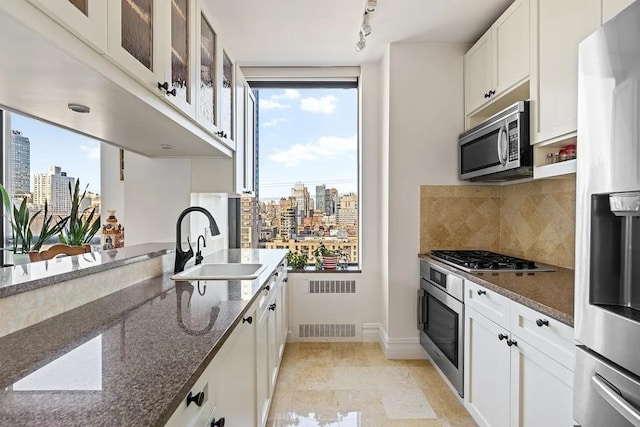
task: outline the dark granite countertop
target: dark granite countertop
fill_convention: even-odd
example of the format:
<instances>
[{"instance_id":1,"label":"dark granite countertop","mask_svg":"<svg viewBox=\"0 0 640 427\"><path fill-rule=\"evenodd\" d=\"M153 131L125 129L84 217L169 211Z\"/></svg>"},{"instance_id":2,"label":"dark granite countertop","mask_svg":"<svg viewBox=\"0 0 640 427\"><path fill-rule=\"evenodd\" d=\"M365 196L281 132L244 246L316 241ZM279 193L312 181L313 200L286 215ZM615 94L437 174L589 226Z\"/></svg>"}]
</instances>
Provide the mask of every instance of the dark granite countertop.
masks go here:
<instances>
[{"instance_id":1,"label":"dark granite countertop","mask_svg":"<svg viewBox=\"0 0 640 427\"><path fill-rule=\"evenodd\" d=\"M233 330L286 254L286 250L239 250L217 251L206 258L204 262L236 262L269 264L256 280L235 281L172 282L170 273L145 281L0 339L0 426L160 426L165 424Z\"/></svg>"},{"instance_id":2,"label":"dark granite countertop","mask_svg":"<svg viewBox=\"0 0 640 427\"><path fill-rule=\"evenodd\" d=\"M556 272L542 272L531 275L515 273L468 273L433 259L427 254L420 254L418 258L425 259L466 279L470 280L509 298L519 303L542 313L570 326L574 325L574 270L553 266Z\"/></svg>"},{"instance_id":3,"label":"dark granite countertop","mask_svg":"<svg viewBox=\"0 0 640 427\"><path fill-rule=\"evenodd\" d=\"M105 251L99 251L73 256L55 258L51 260L35 262L9 267L0 268L0 298L6 297L35 289L78 278L110 269L164 255L175 251L175 243L149 243Z\"/></svg>"}]
</instances>

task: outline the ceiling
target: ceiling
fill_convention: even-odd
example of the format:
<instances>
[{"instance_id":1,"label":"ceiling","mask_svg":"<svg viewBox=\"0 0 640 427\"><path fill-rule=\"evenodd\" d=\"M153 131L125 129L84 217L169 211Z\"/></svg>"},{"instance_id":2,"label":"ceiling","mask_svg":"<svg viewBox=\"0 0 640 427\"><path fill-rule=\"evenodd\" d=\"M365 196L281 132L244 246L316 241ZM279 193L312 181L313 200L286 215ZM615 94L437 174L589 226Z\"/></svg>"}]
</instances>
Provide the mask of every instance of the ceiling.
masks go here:
<instances>
[{"instance_id":1,"label":"ceiling","mask_svg":"<svg viewBox=\"0 0 640 427\"><path fill-rule=\"evenodd\" d=\"M354 50L367 0L206 0L215 18L217 27L224 40L223 44L240 65L271 66L304 66L357 65L382 58L386 45L397 42L475 42L513 0L377 0L377 10L369 16L373 32L367 38L367 47L360 52Z\"/></svg>"}]
</instances>

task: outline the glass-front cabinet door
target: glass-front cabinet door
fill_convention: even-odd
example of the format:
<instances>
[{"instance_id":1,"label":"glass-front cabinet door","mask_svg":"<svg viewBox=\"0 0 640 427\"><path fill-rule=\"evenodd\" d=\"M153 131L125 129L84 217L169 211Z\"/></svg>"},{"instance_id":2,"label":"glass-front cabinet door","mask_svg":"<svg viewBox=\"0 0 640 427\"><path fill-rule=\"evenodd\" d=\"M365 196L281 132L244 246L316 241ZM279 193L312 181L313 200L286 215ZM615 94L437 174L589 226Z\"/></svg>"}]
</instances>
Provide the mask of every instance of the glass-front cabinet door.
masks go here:
<instances>
[{"instance_id":1,"label":"glass-front cabinet door","mask_svg":"<svg viewBox=\"0 0 640 427\"><path fill-rule=\"evenodd\" d=\"M64 27L100 53L105 53L107 50L107 19L108 11L107 9L108 1L102 0L28 0L34 5L40 9Z\"/></svg>"},{"instance_id":2,"label":"glass-front cabinet door","mask_svg":"<svg viewBox=\"0 0 640 427\"><path fill-rule=\"evenodd\" d=\"M159 91L158 84L164 83L165 71L163 49L163 42L170 28L161 24L169 21L165 18L168 11L167 2L158 0L108 0L109 9L108 56L119 66L146 86Z\"/></svg>"},{"instance_id":3,"label":"glass-front cabinet door","mask_svg":"<svg viewBox=\"0 0 640 427\"><path fill-rule=\"evenodd\" d=\"M222 83L220 101L220 129L222 138L234 141L234 91L234 65L226 52L223 52Z\"/></svg>"},{"instance_id":4,"label":"glass-front cabinet door","mask_svg":"<svg viewBox=\"0 0 640 427\"><path fill-rule=\"evenodd\" d=\"M196 86L197 98L196 116L199 123L213 133L219 132L218 108L219 106L219 92L218 85L220 72L219 68L218 47L218 40L217 35L213 27L211 17L205 8L199 7L197 20L198 28L197 32L198 38L198 55L199 73L198 82Z\"/></svg>"},{"instance_id":5,"label":"glass-front cabinet door","mask_svg":"<svg viewBox=\"0 0 640 427\"><path fill-rule=\"evenodd\" d=\"M195 6L196 0L172 0L170 13L168 15L169 21L167 25L170 29L170 36L167 40L166 47L166 80L160 84L159 89L164 92L167 99L191 116L195 116L195 91L196 83L195 51L196 47L195 38Z\"/></svg>"}]
</instances>

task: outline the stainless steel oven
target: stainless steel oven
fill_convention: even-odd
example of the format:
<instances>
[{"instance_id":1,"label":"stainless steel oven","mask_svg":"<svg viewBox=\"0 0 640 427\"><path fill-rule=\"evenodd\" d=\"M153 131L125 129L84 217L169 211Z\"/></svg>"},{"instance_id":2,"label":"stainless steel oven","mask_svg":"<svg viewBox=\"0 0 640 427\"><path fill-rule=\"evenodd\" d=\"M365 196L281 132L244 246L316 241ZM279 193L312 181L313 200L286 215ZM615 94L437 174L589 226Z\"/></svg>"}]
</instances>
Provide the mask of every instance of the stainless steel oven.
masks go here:
<instances>
[{"instance_id":1,"label":"stainless steel oven","mask_svg":"<svg viewBox=\"0 0 640 427\"><path fill-rule=\"evenodd\" d=\"M427 261L421 259L420 266L420 288L418 292L418 326L421 344L458 392L463 397L463 364L464 320L463 288L464 282L462 278Z\"/></svg>"}]
</instances>

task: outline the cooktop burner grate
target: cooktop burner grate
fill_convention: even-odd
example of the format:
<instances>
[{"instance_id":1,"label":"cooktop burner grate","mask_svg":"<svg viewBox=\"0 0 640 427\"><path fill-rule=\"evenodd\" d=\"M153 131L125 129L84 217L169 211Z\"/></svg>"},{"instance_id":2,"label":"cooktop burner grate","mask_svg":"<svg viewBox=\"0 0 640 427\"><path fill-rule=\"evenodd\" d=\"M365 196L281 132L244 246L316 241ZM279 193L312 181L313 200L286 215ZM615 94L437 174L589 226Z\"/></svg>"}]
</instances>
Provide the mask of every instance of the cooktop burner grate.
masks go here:
<instances>
[{"instance_id":1,"label":"cooktop burner grate","mask_svg":"<svg viewBox=\"0 0 640 427\"><path fill-rule=\"evenodd\" d=\"M445 261L453 265L461 267L468 271L476 271L480 270L499 271L554 271L550 269L537 266L534 261L508 256L488 251L476 250L435 250L430 253L435 258Z\"/></svg>"}]
</instances>

